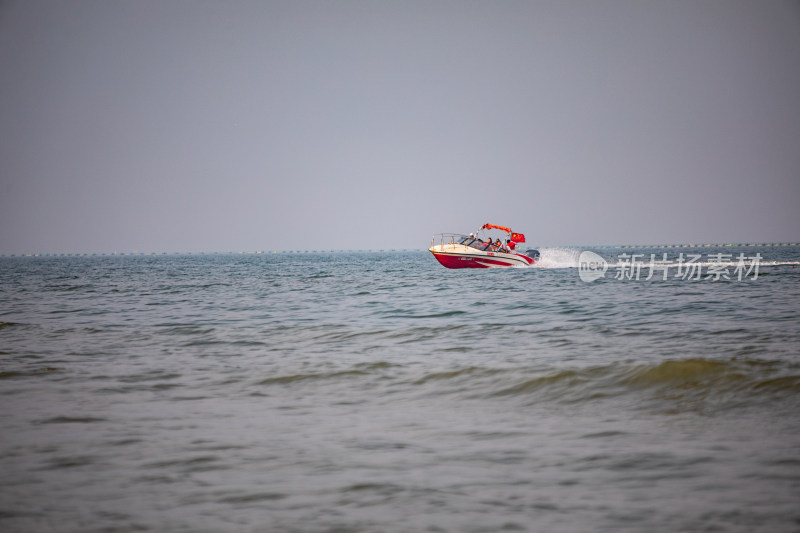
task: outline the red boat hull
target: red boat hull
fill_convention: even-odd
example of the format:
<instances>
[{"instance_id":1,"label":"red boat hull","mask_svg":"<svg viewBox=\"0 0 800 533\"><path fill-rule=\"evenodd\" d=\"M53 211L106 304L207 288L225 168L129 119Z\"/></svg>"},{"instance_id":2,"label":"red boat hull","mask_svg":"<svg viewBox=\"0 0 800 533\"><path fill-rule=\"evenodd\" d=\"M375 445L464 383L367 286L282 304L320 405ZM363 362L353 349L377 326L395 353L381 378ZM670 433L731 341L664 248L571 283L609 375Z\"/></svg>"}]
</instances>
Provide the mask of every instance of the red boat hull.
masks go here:
<instances>
[{"instance_id":1,"label":"red boat hull","mask_svg":"<svg viewBox=\"0 0 800 533\"><path fill-rule=\"evenodd\" d=\"M513 254L514 258L513 260L504 259L499 256L455 254L441 253L432 251L433 255L442 266L452 269L467 268L491 268L521 266L528 266L533 264L534 260L526 256L518 254Z\"/></svg>"}]
</instances>

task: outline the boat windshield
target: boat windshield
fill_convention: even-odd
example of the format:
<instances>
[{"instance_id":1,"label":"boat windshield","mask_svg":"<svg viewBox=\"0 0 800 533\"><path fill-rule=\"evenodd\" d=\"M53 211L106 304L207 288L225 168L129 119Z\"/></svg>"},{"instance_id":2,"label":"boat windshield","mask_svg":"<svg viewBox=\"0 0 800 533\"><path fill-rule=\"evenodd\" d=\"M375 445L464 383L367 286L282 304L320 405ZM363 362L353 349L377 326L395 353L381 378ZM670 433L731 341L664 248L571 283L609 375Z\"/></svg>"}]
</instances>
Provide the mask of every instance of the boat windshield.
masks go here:
<instances>
[{"instance_id":1,"label":"boat windshield","mask_svg":"<svg viewBox=\"0 0 800 533\"><path fill-rule=\"evenodd\" d=\"M457 243L474 248L478 250L494 252L499 251L499 248L495 244L487 243L475 238L464 236Z\"/></svg>"}]
</instances>

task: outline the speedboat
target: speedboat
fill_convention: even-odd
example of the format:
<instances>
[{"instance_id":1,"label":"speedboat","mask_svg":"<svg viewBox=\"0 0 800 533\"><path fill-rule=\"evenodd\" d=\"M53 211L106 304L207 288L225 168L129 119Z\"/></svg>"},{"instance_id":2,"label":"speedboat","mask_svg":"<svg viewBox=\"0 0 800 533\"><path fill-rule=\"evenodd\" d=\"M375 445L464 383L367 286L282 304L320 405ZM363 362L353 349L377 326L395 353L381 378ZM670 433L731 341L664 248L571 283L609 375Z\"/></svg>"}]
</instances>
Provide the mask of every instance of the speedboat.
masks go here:
<instances>
[{"instance_id":1,"label":"speedboat","mask_svg":"<svg viewBox=\"0 0 800 533\"><path fill-rule=\"evenodd\" d=\"M506 232L508 236L506 245L493 243L490 236L485 240L475 234L466 235L446 233L433 236L429 250L441 265L447 268L490 268L519 266L524 267L533 265L539 258L538 250L530 249L522 253L516 251L517 244L526 242L524 234L513 232L510 228L491 224L484 224L478 232L495 229Z\"/></svg>"}]
</instances>

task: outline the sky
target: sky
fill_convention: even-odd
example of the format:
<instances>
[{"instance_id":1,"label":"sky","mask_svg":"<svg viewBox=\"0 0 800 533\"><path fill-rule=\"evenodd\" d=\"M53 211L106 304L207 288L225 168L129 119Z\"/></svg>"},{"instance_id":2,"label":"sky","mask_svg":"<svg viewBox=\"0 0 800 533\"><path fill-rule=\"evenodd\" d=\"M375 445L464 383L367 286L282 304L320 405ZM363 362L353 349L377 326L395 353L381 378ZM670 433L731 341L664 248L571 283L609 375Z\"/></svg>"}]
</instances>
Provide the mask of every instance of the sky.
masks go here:
<instances>
[{"instance_id":1,"label":"sky","mask_svg":"<svg viewBox=\"0 0 800 533\"><path fill-rule=\"evenodd\" d=\"M0 253L173 252L326 249L428 248L433 233L469 233L488 221L525 233L529 244L544 246L800 241L800 3L796 0L575 0L422 1L0 0Z\"/></svg>"}]
</instances>

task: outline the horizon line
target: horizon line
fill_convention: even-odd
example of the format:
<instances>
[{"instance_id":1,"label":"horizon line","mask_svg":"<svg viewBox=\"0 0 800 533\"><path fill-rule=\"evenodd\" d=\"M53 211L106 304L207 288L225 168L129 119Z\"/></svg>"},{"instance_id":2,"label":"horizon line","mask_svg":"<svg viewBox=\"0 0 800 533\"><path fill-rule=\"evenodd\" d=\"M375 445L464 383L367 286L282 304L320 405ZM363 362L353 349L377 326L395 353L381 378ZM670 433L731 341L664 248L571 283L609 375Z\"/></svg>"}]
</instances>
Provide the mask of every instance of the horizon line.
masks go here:
<instances>
[{"instance_id":1,"label":"horizon line","mask_svg":"<svg viewBox=\"0 0 800 533\"><path fill-rule=\"evenodd\" d=\"M427 251L427 248L394 248L372 249L322 249L313 249L229 251L158 251L142 252L138 251L128 252L89 252L25 253L0 253L0 258L45 257L95 257L150 256L201 255L251 255L284 254L333 253L389 253ZM800 247L800 242L770 242L768 243L697 243L675 244L610 244L576 245L536 246L532 248L581 248L596 249L607 248L628 249L651 248L701 248L724 247Z\"/></svg>"}]
</instances>

